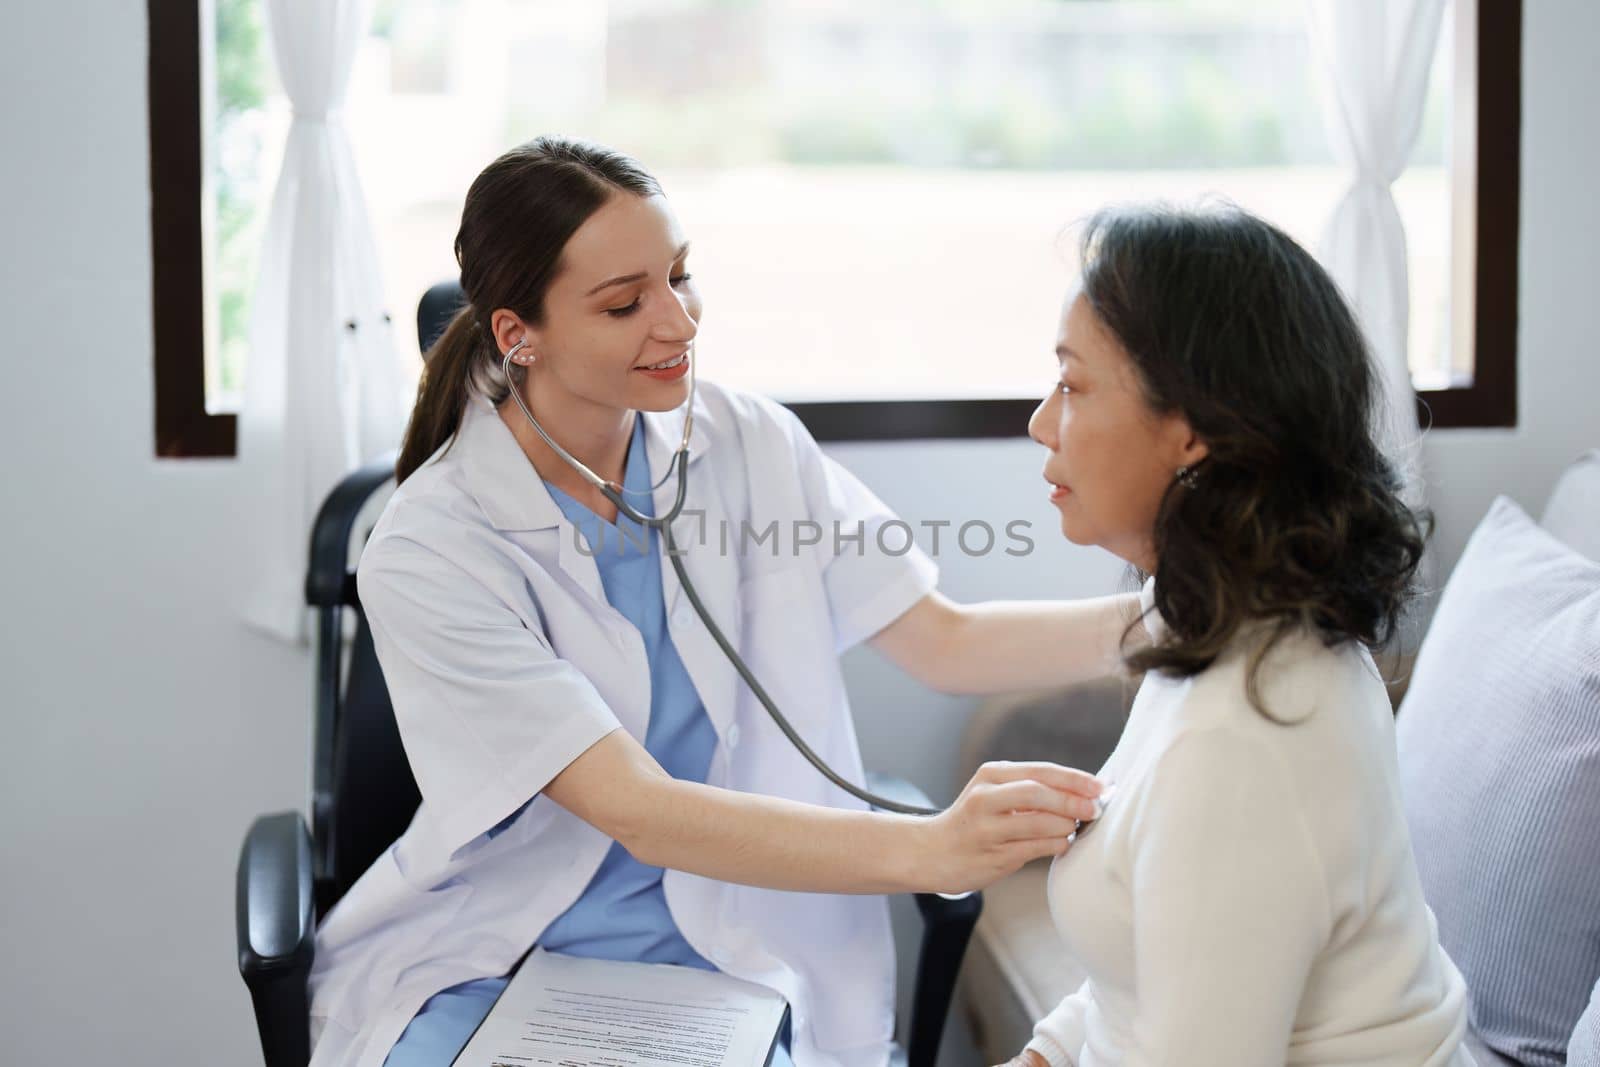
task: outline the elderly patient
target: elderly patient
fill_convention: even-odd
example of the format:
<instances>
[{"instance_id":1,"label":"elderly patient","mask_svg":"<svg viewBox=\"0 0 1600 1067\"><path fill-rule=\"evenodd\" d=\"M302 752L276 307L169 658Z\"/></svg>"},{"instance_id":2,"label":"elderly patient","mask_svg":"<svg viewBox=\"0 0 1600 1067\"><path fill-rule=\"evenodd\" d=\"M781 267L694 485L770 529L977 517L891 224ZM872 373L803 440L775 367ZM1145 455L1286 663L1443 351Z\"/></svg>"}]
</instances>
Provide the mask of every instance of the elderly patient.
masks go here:
<instances>
[{"instance_id":1,"label":"elderly patient","mask_svg":"<svg viewBox=\"0 0 1600 1067\"><path fill-rule=\"evenodd\" d=\"M1391 709L1371 652L1392 634L1424 546L1423 522L1400 501L1396 474L1373 438L1382 389L1360 332L1329 276L1283 232L1235 208L1180 210L1150 207L1101 212L1084 229L1082 285L1067 297L1058 342L1059 381L1030 421L1068 540L1105 547L1143 572L1147 645L1128 655L1128 666L1148 672L1121 740L1100 775L1116 784L1105 812L1052 867L1047 890L1062 942L1090 977L1045 1017L1014 1064L1090 1067L1279 1067L1284 1064L1466 1065L1464 980L1438 944L1434 919L1423 900L1400 804Z\"/></svg>"}]
</instances>

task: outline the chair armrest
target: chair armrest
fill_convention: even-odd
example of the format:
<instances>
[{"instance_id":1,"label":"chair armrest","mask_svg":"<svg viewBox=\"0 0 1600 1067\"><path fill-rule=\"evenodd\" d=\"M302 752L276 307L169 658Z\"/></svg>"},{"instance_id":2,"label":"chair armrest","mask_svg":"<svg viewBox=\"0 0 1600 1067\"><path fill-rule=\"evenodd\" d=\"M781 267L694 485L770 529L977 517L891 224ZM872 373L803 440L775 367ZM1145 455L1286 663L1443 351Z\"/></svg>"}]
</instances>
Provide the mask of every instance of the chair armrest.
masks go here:
<instances>
[{"instance_id":1,"label":"chair armrest","mask_svg":"<svg viewBox=\"0 0 1600 1067\"><path fill-rule=\"evenodd\" d=\"M314 923L310 837L303 818L294 811L259 817L250 828L241 849L236 882L236 924L239 969L252 997L266 1067L303 1067L309 1060L309 1008L307 983L314 953Z\"/></svg>"},{"instance_id":2,"label":"chair armrest","mask_svg":"<svg viewBox=\"0 0 1600 1067\"><path fill-rule=\"evenodd\" d=\"M911 1013L906 1067L934 1067L962 959L982 909L982 895L978 891L953 896L934 893L913 894L924 925L917 966ZM868 789L898 802L932 808L929 798L913 785L903 780L868 774Z\"/></svg>"}]
</instances>

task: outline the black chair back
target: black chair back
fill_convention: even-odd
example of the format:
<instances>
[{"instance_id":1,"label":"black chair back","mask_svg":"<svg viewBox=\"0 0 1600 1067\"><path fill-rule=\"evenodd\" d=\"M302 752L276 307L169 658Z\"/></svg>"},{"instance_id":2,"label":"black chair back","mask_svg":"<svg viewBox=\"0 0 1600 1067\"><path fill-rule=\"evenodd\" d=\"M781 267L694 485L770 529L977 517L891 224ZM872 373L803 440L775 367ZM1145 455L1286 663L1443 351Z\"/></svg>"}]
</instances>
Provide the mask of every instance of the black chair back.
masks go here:
<instances>
[{"instance_id":1,"label":"black chair back","mask_svg":"<svg viewBox=\"0 0 1600 1067\"><path fill-rule=\"evenodd\" d=\"M319 920L406 828L421 800L396 724L392 704L374 649L370 629L361 606L348 554L356 518L371 497L393 478L393 456L351 475L324 503L313 532L306 596L316 613L318 642L312 836L314 897ZM426 352L465 300L458 283L446 282L430 288L418 305L419 346ZM354 614L354 636L347 653L342 639L348 612Z\"/></svg>"},{"instance_id":2,"label":"black chair back","mask_svg":"<svg viewBox=\"0 0 1600 1067\"><path fill-rule=\"evenodd\" d=\"M374 651L369 626L360 605L348 552L354 524L365 503L393 477L393 457L365 468L347 480L325 501L314 528L306 597L316 612L317 648L312 823L314 897L319 920L406 827L421 799L400 739L388 691ZM354 636L347 649L343 638L348 612L354 615Z\"/></svg>"},{"instance_id":3,"label":"black chair back","mask_svg":"<svg viewBox=\"0 0 1600 1067\"><path fill-rule=\"evenodd\" d=\"M417 321L420 350L425 353L443 332L456 313L467 301L458 281L444 281L431 286L420 300L417 313Z\"/></svg>"}]
</instances>

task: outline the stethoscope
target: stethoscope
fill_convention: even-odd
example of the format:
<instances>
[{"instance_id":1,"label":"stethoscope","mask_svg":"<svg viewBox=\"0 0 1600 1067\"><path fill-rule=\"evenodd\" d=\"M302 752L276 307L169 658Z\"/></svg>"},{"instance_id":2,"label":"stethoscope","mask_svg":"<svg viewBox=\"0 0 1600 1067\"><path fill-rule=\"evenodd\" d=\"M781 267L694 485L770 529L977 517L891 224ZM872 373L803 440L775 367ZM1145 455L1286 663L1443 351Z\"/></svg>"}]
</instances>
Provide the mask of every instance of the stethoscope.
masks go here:
<instances>
[{"instance_id":1,"label":"stethoscope","mask_svg":"<svg viewBox=\"0 0 1600 1067\"><path fill-rule=\"evenodd\" d=\"M670 467L676 469L677 487L673 505L663 517L644 516L623 498L629 490L616 483L604 480L554 440L537 421L522 398L511 374L512 357L528 343L526 336L506 352L502 368L513 400L545 443L629 519L663 535L667 555L690 602L719 647L792 745L828 780L850 794L879 809L911 815L936 815L941 810L906 804L873 793L843 778L809 747L778 708L709 613L690 580L677 547L670 525L680 514L685 504L688 452L696 390L695 368L692 347L684 357L689 359L690 391L686 407L682 438ZM674 474L671 468L650 490L633 492L652 494Z\"/></svg>"}]
</instances>

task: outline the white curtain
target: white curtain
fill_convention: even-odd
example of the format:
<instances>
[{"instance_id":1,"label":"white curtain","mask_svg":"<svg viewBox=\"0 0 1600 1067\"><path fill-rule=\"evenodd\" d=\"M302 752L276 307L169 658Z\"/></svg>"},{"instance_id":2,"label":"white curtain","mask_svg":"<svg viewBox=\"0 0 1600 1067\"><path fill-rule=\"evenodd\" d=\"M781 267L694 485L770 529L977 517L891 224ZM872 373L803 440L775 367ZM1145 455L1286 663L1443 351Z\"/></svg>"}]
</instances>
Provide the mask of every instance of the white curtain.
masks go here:
<instances>
[{"instance_id":1,"label":"white curtain","mask_svg":"<svg viewBox=\"0 0 1600 1067\"><path fill-rule=\"evenodd\" d=\"M1389 455L1408 479L1412 503L1420 501L1422 491L1415 403L1408 367L1409 304L1406 237L1390 187L1406 166L1419 131L1429 76L1446 0L1307 0L1310 32L1326 126L1336 156L1349 171L1350 185L1338 204L1322 238L1319 256L1351 301L1384 374L1389 424L1380 428Z\"/></svg>"},{"instance_id":2,"label":"white curtain","mask_svg":"<svg viewBox=\"0 0 1600 1067\"><path fill-rule=\"evenodd\" d=\"M265 0L267 25L278 72L294 111L265 233L253 308L240 431L240 461L249 512L243 571L249 580L246 619L285 640L304 641L307 629L303 590L311 525L323 496L352 468L397 446L405 417L397 355L384 305L376 252L352 150L340 115L354 59L370 22L370 0Z\"/></svg>"}]
</instances>

